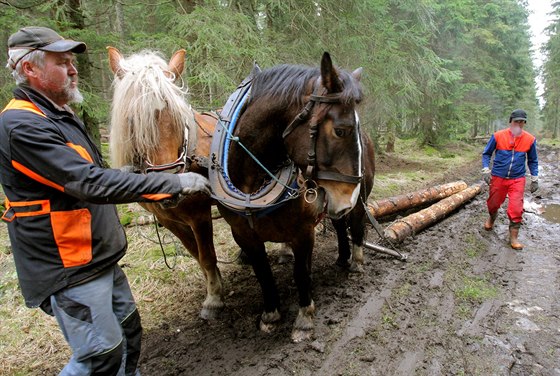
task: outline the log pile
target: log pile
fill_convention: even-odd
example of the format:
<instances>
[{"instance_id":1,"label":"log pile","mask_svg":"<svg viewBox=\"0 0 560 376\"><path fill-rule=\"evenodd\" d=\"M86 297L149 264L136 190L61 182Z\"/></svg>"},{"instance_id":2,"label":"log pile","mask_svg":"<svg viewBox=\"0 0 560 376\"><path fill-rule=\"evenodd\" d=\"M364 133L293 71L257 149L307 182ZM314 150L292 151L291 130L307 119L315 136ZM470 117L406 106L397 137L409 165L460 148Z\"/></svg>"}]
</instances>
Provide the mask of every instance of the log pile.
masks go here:
<instances>
[{"instance_id":1,"label":"log pile","mask_svg":"<svg viewBox=\"0 0 560 376\"><path fill-rule=\"evenodd\" d=\"M371 204L368 204L368 208L373 217L377 218L436 201L438 202L424 209L400 219L388 226L384 231L384 236L389 240L393 242L401 242L409 236L413 235L431 225L439 221L470 200L482 191L482 184L477 184L467 187L466 183L460 181L430 188L408 194L377 201Z\"/></svg>"},{"instance_id":2,"label":"log pile","mask_svg":"<svg viewBox=\"0 0 560 376\"><path fill-rule=\"evenodd\" d=\"M463 190L450 196L427 208L403 218L397 221L385 229L384 234L388 239L396 242L400 242L406 238L437 222L474 197L481 191L481 185L477 184Z\"/></svg>"},{"instance_id":3,"label":"log pile","mask_svg":"<svg viewBox=\"0 0 560 376\"><path fill-rule=\"evenodd\" d=\"M368 205L368 208L373 217L378 218L386 216L408 209L417 207L443 199L463 190L467 188L467 184L463 181L454 182L432 187L414 192L376 201Z\"/></svg>"}]
</instances>

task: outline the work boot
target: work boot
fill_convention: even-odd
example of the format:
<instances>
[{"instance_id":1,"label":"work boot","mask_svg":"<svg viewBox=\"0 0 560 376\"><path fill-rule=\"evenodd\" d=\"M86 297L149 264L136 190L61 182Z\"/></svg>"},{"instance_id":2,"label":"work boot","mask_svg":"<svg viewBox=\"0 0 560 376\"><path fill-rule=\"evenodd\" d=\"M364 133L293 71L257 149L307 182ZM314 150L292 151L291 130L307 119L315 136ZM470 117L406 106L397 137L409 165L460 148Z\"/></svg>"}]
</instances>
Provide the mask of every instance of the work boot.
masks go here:
<instances>
[{"instance_id":1,"label":"work boot","mask_svg":"<svg viewBox=\"0 0 560 376\"><path fill-rule=\"evenodd\" d=\"M484 228L486 231L490 231L492 230L497 216L497 212L493 214L490 214L488 218L484 224Z\"/></svg>"},{"instance_id":2,"label":"work boot","mask_svg":"<svg viewBox=\"0 0 560 376\"><path fill-rule=\"evenodd\" d=\"M523 245L518 241L518 237L520 225L520 223L515 223L511 222L509 227L510 237L510 244L513 249L517 250L521 250L523 249Z\"/></svg>"}]
</instances>

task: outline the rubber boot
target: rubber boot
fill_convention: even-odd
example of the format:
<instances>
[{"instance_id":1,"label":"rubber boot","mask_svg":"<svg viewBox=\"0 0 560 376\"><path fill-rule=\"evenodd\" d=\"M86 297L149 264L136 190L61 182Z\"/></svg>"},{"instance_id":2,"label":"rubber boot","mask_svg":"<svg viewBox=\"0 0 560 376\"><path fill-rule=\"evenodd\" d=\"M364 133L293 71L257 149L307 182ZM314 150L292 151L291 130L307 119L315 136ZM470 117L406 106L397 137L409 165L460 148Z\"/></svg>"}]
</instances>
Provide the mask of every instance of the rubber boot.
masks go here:
<instances>
[{"instance_id":1,"label":"rubber boot","mask_svg":"<svg viewBox=\"0 0 560 376\"><path fill-rule=\"evenodd\" d=\"M515 223L511 222L509 227L510 237L510 244L513 249L517 250L521 250L523 249L523 245L518 241L518 237L520 225L520 223Z\"/></svg>"},{"instance_id":2,"label":"rubber boot","mask_svg":"<svg viewBox=\"0 0 560 376\"><path fill-rule=\"evenodd\" d=\"M490 214L488 218L484 224L484 228L486 231L490 231L492 230L497 216L497 211L496 213Z\"/></svg>"}]
</instances>

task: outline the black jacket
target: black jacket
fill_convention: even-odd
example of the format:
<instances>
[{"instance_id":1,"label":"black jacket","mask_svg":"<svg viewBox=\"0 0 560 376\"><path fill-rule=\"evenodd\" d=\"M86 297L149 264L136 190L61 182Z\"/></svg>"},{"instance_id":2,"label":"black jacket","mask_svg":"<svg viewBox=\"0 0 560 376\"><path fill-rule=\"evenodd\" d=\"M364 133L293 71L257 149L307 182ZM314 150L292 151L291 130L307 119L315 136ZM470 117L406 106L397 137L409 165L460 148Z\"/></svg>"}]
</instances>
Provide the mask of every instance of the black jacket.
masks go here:
<instances>
[{"instance_id":1,"label":"black jacket","mask_svg":"<svg viewBox=\"0 0 560 376\"><path fill-rule=\"evenodd\" d=\"M0 180L6 196L6 211L2 218L7 224L20 286L27 306L36 308L49 296L60 289L84 280L115 264L124 255L127 245L125 234L117 215L116 207L110 204L144 201L155 201L171 197L180 192L181 188L178 176L169 174L138 175L104 168L101 153L86 133L83 123L68 109L61 109L39 93L28 87L20 86L14 90L14 98L0 115Z\"/></svg>"}]
</instances>

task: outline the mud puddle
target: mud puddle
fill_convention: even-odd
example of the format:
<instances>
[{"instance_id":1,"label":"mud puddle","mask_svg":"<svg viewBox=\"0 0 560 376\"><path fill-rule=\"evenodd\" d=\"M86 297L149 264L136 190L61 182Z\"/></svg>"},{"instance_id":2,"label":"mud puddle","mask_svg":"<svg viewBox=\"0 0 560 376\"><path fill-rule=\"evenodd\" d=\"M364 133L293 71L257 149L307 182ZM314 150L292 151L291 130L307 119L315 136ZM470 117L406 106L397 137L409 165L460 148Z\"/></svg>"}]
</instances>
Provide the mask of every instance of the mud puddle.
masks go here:
<instances>
[{"instance_id":1,"label":"mud puddle","mask_svg":"<svg viewBox=\"0 0 560 376\"><path fill-rule=\"evenodd\" d=\"M543 211L542 216L549 221L555 223L560 223L560 204L546 204L548 205L543 205Z\"/></svg>"}]
</instances>

